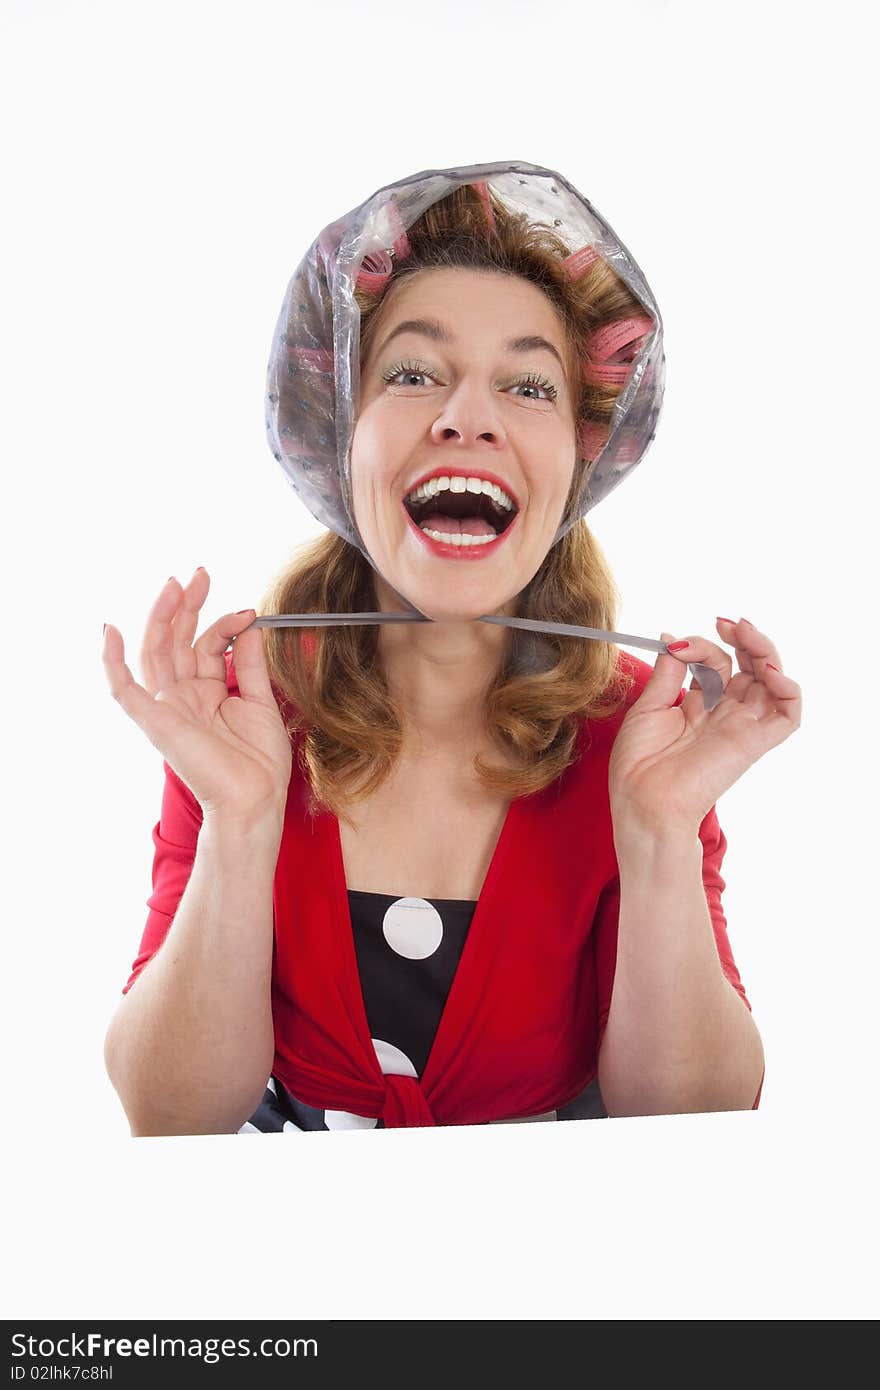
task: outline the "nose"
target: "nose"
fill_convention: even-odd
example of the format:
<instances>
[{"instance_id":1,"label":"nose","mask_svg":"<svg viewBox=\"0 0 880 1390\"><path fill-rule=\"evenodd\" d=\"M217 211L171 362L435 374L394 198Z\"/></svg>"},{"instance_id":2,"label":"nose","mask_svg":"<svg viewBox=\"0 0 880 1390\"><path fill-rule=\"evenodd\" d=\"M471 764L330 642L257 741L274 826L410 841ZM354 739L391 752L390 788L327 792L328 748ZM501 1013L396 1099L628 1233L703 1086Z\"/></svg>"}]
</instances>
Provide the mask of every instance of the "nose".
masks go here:
<instances>
[{"instance_id":1,"label":"nose","mask_svg":"<svg viewBox=\"0 0 880 1390\"><path fill-rule=\"evenodd\" d=\"M494 404L486 393L475 389L469 392L461 387L445 403L441 413L434 422L431 429L432 438L438 443L455 439L463 447L473 447L478 441L484 447L500 450L505 446L506 436Z\"/></svg>"}]
</instances>

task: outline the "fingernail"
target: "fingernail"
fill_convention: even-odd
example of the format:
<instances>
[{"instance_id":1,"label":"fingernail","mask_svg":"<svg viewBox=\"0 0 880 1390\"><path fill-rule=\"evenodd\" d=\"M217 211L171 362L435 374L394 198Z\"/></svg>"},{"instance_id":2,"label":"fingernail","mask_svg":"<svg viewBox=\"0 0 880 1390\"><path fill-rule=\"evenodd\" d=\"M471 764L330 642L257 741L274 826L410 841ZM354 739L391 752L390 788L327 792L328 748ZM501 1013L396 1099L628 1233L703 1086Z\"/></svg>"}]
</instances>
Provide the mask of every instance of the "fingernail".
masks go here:
<instances>
[{"instance_id":1,"label":"fingernail","mask_svg":"<svg viewBox=\"0 0 880 1390\"><path fill-rule=\"evenodd\" d=\"M253 610L247 608L243 610L238 610L236 615L238 616L249 612Z\"/></svg>"},{"instance_id":2,"label":"fingernail","mask_svg":"<svg viewBox=\"0 0 880 1390\"><path fill-rule=\"evenodd\" d=\"M738 621L743 622L750 626L755 626L748 619L741 617Z\"/></svg>"},{"instance_id":3,"label":"fingernail","mask_svg":"<svg viewBox=\"0 0 880 1390\"><path fill-rule=\"evenodd\" d=\"M721 616L717 616L716 621L728 623L735 626L735 621L729 618Z\"/></svg>"},{"instance_id":4,"label":"fingernail","mask_svg":"<svg viewBox=\"0 0 880 1390\"><path fill-rule=\"evenodd\" d=\"M106 631L107 624L105 622L103 625L102 633L102 637L105 635Z\"/></svg>"},{"instance_id":5,"label":"fingernail","mask_svg":"<svg viewBox=\"0 0 880 1390\"><path fill-rule=\"evenodd\" d=\"M771 663L767 662L765 664L771 669L780 673L781 673L780 669Z\"/></svg>"},{"instance_id":6,"label":"fingernail","mask_svg":"<svg viewBox=\"0 0 880 1390\"><path fill-rule=\"evenodd\" d=\"M674 651L681 650L689 646L689 642L686 640L673 643L667 644L667 651Z\"/></svg>"}]
</instances>

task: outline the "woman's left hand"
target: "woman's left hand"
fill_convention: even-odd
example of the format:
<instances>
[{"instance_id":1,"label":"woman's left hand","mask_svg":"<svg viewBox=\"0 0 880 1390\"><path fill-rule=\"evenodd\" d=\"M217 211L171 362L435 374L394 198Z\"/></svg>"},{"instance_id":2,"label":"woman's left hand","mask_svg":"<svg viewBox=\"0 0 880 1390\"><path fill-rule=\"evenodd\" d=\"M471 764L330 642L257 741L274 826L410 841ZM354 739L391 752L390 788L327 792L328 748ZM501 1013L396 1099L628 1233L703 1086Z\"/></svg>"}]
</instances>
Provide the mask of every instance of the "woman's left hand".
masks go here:
<instances>
[{"instance_id":1,"label":"woman's left hand","mask_svg":"<svg viewBox=\"0 0 880 1390\"><path fill-rule=\"evenodd\" d=\"M734 676L729 652L704 638L692 636L679 652L658 654L654 669L639 699L627 712L614 743L609 765L609 792L614 829L631 828L665 834L672 832L694 833L717 801L757 759L789 737L800 725L802 701L800 685L782 673L782 658L770 639L741 617L738 623L717 619L718 630L733 643L740 669ZM690 662L705 663L720 672L724 688L722 699L707 713L702 692L694 679L679 705L674 704L682 686L682 668Z\"/></svg>"}]
</instances>

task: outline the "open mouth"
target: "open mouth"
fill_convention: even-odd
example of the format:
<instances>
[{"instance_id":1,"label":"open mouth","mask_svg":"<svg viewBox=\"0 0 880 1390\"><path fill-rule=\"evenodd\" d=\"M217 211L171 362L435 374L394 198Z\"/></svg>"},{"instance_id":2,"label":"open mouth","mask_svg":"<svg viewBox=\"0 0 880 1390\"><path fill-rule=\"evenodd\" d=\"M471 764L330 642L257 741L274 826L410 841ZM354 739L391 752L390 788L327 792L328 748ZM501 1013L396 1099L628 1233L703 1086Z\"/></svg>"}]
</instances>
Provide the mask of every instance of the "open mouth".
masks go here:
<instances>
[{"instance_id":1,"label":"open mouth","mask_svg":"<svg viewBox=\"0 0 880 1390\"><path fill-rule=\"evenodd\" d=\"M501 536L513 522L518 510L512 498L497 485L475 478L441 477L430 480L405 497L403 504L415 525L434 541L461 546L484 546Z\"/></svg>"}]
</instances>

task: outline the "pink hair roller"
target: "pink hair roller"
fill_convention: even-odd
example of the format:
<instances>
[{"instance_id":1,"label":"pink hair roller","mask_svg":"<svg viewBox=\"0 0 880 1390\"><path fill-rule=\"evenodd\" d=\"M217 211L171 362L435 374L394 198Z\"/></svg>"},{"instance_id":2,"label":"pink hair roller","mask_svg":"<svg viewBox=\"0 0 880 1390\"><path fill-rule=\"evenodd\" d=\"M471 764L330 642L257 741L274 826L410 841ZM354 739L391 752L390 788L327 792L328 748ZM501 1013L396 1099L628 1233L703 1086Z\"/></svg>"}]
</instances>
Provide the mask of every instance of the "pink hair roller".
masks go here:
<instances>
[{"instance_id":1,"label":"pink hair roller","mask_svg":"<svg viewBox=\"0 0 880 1390\"><path fill-rule=\"evenodd\" d=\"M475 182L471 185L476 191L480 197L488 224L493 233L496 231L496 226L494 212L492 208L488 187L485 181Z\"/></svg>"},{"instance_id":2,"label":"pink hair roller","mask_svg":"<svg viewBox=\"0 0 880 1390\"><path fill-rule=\"evenodd\" d=\"M587 245L565 258L562 263L568 278L574 280L583 275L598 258L598 254L592 246Z\"/></svg>"}]
</instances>

